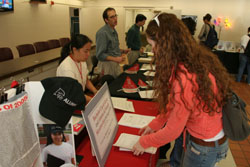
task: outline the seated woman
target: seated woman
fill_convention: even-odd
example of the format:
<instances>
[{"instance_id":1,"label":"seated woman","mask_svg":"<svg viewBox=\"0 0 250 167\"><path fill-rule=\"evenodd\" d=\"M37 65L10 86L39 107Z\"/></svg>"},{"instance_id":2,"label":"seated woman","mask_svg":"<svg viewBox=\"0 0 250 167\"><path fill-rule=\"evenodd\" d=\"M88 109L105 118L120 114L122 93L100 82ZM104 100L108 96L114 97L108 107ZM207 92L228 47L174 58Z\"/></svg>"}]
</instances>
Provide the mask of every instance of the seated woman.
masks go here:
<instances>
[{"instance_id":1,"label":"seated woman","mask_svg":"<svg viewBox=\"0 0 250 167\"><path fill-rule=\"evenodd\" d=\"M61 59L59 63L59 67L57 69L57 76L61 76L70 77L76 79L82 86L84 91L85 91L85 87L89 89L94 95L97 91L97 90L88 78L88 71L86 61L88 58L90 54L91 46L92 42L87 36L80 34L76 34L78 35L73 36L70 42L63 47L61 53ZM85 95L87 103L91 100L91 96Z\"/></svg>"}]
</instances>

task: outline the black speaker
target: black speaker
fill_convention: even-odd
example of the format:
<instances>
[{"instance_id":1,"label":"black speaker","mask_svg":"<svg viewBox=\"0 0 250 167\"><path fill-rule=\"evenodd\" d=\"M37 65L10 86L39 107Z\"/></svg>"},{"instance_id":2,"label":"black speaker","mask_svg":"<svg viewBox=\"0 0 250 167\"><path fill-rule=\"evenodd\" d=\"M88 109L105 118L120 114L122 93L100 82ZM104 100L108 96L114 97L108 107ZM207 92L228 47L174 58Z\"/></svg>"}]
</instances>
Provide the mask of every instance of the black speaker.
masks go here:
<instances>
[{"instance_id":1,"label":"black speaker","mask_svg":"<svg viewBox=\"0 0 250 167\"><path fill-rule=\"evenodd\" d=\"M78 17L79 15L79 9L74 9L74 16Z\"/></svg>"}]
</instances>

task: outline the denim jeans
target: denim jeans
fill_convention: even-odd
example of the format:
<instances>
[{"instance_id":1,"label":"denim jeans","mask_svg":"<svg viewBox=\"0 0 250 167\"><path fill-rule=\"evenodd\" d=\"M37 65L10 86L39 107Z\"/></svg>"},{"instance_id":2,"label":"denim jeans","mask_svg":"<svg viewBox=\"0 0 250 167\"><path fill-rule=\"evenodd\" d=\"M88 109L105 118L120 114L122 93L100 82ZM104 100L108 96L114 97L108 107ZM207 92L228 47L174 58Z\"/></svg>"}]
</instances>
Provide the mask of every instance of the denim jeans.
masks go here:
<instances>
[{"instance_id":1,"label":"denim jeans","mask_svg":"<svg viewBox=\"0 0 250 167\"><path fill-rule=\"evenodd\" d=\"M247 83L250 84L250 60L247 59L249 59L245 54L241 53L240 52L239 59L239 64L238 73L236 79L237 82L240 82L243 74L244 72L245 67L247 66L247 74L248 72L247 77Z\"/></svg>"},{"instance_id":2,"label":"denim jeans","mask_svg":"<svg viewBox=\"0 0 250 167\"><path fill-rule=\"evenodd\" d=\"M180 167L181 163L181 161L183 150L183 133L175 140L175 144L173 149L170 155L170 163L171 167Z\"/></svg>"},{"instance_id":3,"label":"denim jeans","mask_svg":"<svg viewBox=\"0 0 250 167\"><path fill-rule=\"evenodd\" d=\"M199 145L190 140L188 142L186 151L184 156L183 163L183 167L214 167L216 163L217 161L218 163L221 159L225 159L227 154L228 148L228 138L223 144L219 145L218 144L217 140L216 142L216 146L214 147L208 147Z\"/></svg>"}]
</instances>

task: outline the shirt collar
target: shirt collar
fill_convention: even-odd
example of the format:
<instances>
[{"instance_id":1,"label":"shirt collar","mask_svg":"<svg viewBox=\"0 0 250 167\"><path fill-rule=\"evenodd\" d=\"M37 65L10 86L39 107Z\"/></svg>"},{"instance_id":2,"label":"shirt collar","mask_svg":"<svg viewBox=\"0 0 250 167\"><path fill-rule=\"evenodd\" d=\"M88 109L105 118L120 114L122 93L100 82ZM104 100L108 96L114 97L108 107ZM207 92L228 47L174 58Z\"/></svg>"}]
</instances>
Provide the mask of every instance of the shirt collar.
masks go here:
<instances>
[{"instance_id":1,"label":"shirt collar","mask_svg":"<svg viewBox=\"0 0 250 167\"><path fill-rule=\"evenodd\" d=\"M133 25L138 29L141 29L139 28L141 27L136 24Z\"/></svg>"},{"instance_id":2,"label":"shirt collar","mask_svg":"<svg viewBox=\"0 0 250 167\"><path fill-rule=\"evenodd\" d=\"M115 29L111 28L108 24L104 25L106 26L106 29L112 33L116 32L115 31Z\"/></svg>"}]
</instances>

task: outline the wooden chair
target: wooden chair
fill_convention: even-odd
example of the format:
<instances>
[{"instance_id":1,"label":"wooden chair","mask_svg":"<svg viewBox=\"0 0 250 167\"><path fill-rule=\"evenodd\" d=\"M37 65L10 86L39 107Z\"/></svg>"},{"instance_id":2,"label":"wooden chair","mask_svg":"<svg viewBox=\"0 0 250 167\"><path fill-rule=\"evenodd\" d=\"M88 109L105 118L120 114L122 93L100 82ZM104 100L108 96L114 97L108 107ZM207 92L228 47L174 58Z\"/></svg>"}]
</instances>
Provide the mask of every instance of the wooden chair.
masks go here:
<instances>
[{"instance_id":1,"label":"wooden chair","mask_svg":"<svg viewBox=\"0 0 250 167\"><path fill-rule=\"evenodd\" d=\"M1 49L0 47L0 62L10 60L14 58L13 55L13 54L10 48L6 47L2 47Z\"/></svg>"},{"instance_id":2,"label":"wooden chair","mask_svg":"<svg viewBox=\"0 0 250 167\"><path fill-rule=\"evenodd\" d=\"M36 50L36 54L37 53L51 49L49 47L49 45L47 41L43 41L41 42L35 42L34 45Z\"/></svg>"},{"instance_id":3,"label":"wooden chair","mask_svg":"<svg viewBox=\"0 0 250 167\"><path fill-rule=\"evenodd\" d=\"M31 44L22 44L24 45L19 45L15 47L17 48L19 55L19 57L22 57L28 55L35 54L35 50L33 45Z\"/></svg>"},{"instance_id":4,"label":"wooden chair","mask_svg":"<svg viewBox=\"0 0 250 167\"><path fill-rule=\"evenodd\" d=\"M52 40L48 40L49 47L50 49L57 48L61 47L59 40L55 39L50 39Z\"/></svg>"},{"instance_id":5,"label":"wooden chair","mask_svg":"<svg viewBox=\"0 0 250 167\"><path fill-rule=\"evenodd\" d=\"M65 45L70 42L70 39L68 38L60 38L59 41L60 41L60 45L63 47Z\"/></svg>"}]
</instances>

